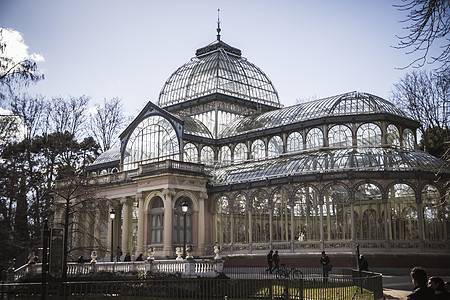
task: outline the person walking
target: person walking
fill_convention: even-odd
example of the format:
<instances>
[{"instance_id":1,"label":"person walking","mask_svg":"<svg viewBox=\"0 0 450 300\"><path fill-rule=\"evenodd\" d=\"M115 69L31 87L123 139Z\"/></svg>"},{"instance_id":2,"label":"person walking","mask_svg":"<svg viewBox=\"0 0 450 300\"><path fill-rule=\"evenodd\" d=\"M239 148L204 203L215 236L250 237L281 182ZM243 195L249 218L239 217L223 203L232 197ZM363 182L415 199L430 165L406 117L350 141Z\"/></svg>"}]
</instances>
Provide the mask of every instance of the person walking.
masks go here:
<instances>
[{"instance_id":1,"label":"person walking","mask_svg":"<svg viewBox=\"0 0 450 300\"><path fill-rule=\"evenodd\" d=\"M124 262L131 262L131 257L130 252L127 252L127 253L124 258Z\"/></svg>"},{"instance_id":2,"label":"person walking","mask_svg":"<svg viewBox=\"0 0 450 300\"><path fill-rule=\"evenodd\" d=\"M266 269L266 273L268 273L268 272L272 274L273 260L273 250L269 250L271 251L267 254L266 258L267 260L268 268Z\"/></svg>"},{"instance_id":3,"label":"person walking","mask_svg":"<svg viewBox=\"0 0 450 300\"><path fill-rule=\"evenodd\" d=\"M359 270L364 271L368 271L368 262L365 258L363 254L361 254L359 258Z\"/></svg>"},{"instance_id":4,"label":"person walking","mask_svg":"<svg viewBox=\"0 0 450 300\"><path fill-rule=\"evenodd\" d=\"M410 274L413 285L414 283L414 288L412 293L408 295L407 296L407 300L425 300L434 299L434 294L432 290L432 289L427 286L427 274L425 270L420 267L415 267L411 270Z\"/></svg>"},{"instance_id":5,"label":"person walking","mask_svg":"<svg viewBox=\"0 0 450 300\"><path fill-rule=\"evenodd\" d=\"M324 281L328 281L327 280L329 276L329 273L330 261L329 257L326 255L325 251L322 251L321 258L320 257L320 262L322 266Z\"/></svg>"},{"instance_id":6,"label":"person walking","mask_svg":"<svg viewBox=\"0 0 450 300\"><path fill-rule=\"evenodd\" d=\"M121 261L121 257L123 253L122 252L121 248L118 246L117 245L116 252L116 262L120 262Z\"/></svg>"},{"instance_id":7,"label":"person walking","mask_svg":"<svg viewBox=\"0 0 450 300\"><path fill-rule=\"evenodd\" d=\"M273 268L271 273L275 270L279 271L279 256L278 251L277 249L273 255L272 260L273 258L273 263L276 265Z\"/></svg>"}]
</instances>

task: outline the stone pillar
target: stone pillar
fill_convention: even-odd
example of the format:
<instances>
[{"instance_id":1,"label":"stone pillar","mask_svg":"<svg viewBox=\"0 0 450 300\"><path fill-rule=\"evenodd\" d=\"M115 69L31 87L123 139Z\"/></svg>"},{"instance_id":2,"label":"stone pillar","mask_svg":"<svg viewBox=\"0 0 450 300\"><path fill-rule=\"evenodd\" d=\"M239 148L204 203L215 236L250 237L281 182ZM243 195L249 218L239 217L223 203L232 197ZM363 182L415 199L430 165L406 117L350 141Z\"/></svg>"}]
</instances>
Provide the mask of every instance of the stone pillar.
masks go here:
<instances>
[{"instance_id":1,"label":"stone pillar","mask_svg":"<svg viewBox=\"0 0 450 300\"><path fill-rule=\"evenodd\" d=\"M320 239L322 246L323 249L324 247L324 238L323 221L323 206L324 202L323 201L323 195L319 195L318 202L319 206L320 218Z\"/></svg>"},{"instance_id":2,"label":"stone pillar","mask_svg":"<svg viewBox=\"0 0 450 300\"><path fill-rule=\"evenodd\" d=\"M144 200L142 192L136 194L136 199L138 202L139 207L138 210L138 224L137 243L137 247L135 255L137 256L142 253L143 253L144 249L143 247L144 239L144 220L145 216L144 211L145 210L144 205Z\"/></svg>"},{"instance_id":3,"label":"stone pillar","mask_svg":"<svg viewBox=\"0 0 450 300\"><path fill-rule=\"evenodd\" d=\"M206 233L205 218L205 201L208 197L207 193L200 193L199 201L199 205L198 222L197 221L198 227L198 247L200 251L200 255L206 254L205 253L205 237Z\"/></svg>"},{"instance_id":4,"label":"stone pillar","mask_svg":"<svg viewBox=\"0 0 450 300\"><path fill-rule=\"evenodd\" d=\"M123 215L122 234L122 243L121 247L124 254L125 254L130 251L129 247L130 243L129 236L130 238L130 218L132 202L131 200L126 198L127 197L123 197L121 200L122 207L123 211Z\"/></svg>"},{"instance_id":5,"label":"stone pillar","mask_svg":"<svg viewBox=\"0 0 450 300\"><path fill-rule=\"evenodd\" d=\"M98 250L100 245L101 234L100 230L101 226L101 216L100 212L98 208L95 208L94 210L95 215L94 224L94 240L93 247L94 245L94 250Z\"/></svg>"},{"instance_id":6,"label":"stone pillar","mask_svg":"<svg viewBox=\"0 0 450 300\"><path fill-rule=\"evenodd\" d=\"M354 240L355 238L355 226L354 209L354 202L353 200L350 204L351 226L351 239Z\"/></svg>"},{"instance_id":7,"label":"stone pillar","mask_svg":"<svg viewBox=\"0 0 450 300\"><path fill-rule=\"evenodd\" d=\"M173 215L172 200L175 193L174 189L163 189L164 205L164 238L163 255L167 257L172 257L174 249L173 248Z\"/></svg>"}]
</instances>

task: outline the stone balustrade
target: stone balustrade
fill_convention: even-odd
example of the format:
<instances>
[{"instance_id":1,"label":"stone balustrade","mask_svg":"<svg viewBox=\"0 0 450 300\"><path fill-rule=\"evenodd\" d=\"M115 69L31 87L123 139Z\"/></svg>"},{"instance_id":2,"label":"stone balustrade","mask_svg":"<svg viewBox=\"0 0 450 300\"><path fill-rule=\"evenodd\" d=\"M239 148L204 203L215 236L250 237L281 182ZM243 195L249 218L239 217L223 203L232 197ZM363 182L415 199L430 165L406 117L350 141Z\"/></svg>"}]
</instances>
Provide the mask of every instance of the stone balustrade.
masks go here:
<instances>
[{"instance_id":1,"label":"stone balustrade","mask_svg":"<svg viewBox=\"0 0 450 300\"><path fill-rule=\"evenodd\" d=\"M67 273L67 278L92 275L98 273L112 273L123 276L134 275L139 272L145 272L178 273L183 277L215 277L219 273L223 271L223 260L204 260L187 259L183 260L159 260L124 262L107 262L83 263L69 262L67 265L68 268ZM14 270L13 281L19 281L25 277L33 277L42 273L42 263L28 264Z\"/></svg>"}]
</instances>

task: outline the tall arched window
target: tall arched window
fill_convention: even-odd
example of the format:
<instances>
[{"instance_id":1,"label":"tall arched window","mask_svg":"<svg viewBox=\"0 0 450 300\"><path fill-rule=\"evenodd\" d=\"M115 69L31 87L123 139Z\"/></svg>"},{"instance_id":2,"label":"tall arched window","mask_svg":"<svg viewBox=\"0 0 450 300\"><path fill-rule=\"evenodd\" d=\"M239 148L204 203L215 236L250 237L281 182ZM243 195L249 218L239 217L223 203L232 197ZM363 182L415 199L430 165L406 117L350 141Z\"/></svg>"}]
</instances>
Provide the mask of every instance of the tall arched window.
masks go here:
<instances>
[{"instance_id":1,"label":"tall arched window","mask_svg":"<svg viewBox=\"0 0 450 300\"><path fill-rule=\"evenodd\" d=\"M417 240L419 237L419 225L418 212L415 194L413 189L408 184L396 184L389 188L388 199L388 223L390 231L389 232L389 239L396 240Z\"/></svg>"},{"instance_id":2,"label":"tall arched window","mask_svg":"<svg viewBox=\"0 0 450 300\"><path fill-rule=\"evenodd\" d=\"M303 239L313 241L319 241L321 228L320 227L320 210L318 200L318 195L315 189L311 187L303 187L298 189L295 193L294 198L294 227L296 231L295 236L300 236L303 232Z\"/></svg>"},{"instance_id":3,"label":"tall arched window","mask_svg":"<svg viewBox=\"0 0 450 300\"><path fill-rule=\"evenodd\" d=\"M360 216L359 223L355 224L355 234L357 239L368 239L377 240L384 239L384 207L382 202L381 191L376 185L368 183L370 184L363 184L359 185L356 191L354 208L356 213Z\"/></svg>"},{"instance_id":4,"label":"tall arched window","mask_svg":"<svg viewBox=\"0 0 450 300\"><path fill-rule=\"evenodd\" d=\"M268 147L268 157L271 158L280 156L283 152L283 142L280 136L274 136L269 140Z\"/></svg>"},{"instance_id":5,"label":"tall arched window","mask_svg":"<svg viewBox=\"0 0 450 300\"><path fill-rule=\"evenodd\" d=\"M273 241L291 241L291 221L289 201L289 197L288 192L284 189L278 189L274 194L272 200L272 237Z\"/></svg>"},{"instance_id":6,"label":"tall arched window","mask_svg":"<svg viewBox=\"0 0 450 300\"><path fill-rule=\"evenodd\" d=\"M269 199L268 194L262 191L257 191L254 195L252 199L252 225L252 242L268 242L270 239L270 228L269 205Z\"/></svg>"},{"instance_id":7,"label":"tall arched window","mask_svg":"<svg viewBox=\"0 0 450 300\"><path fill-rule=\"evenodd\" d=\"M423 219L424 239L434 241L441 241L445 239L445 235L444 234L447 221L445 218L445 205L441 201L440 194L436 187L430 185L426 185L422 191L423 213Z\"/></svg>"},{"instance_id":8,"label":"tall arched window","mask_svg":"<svg viewBox=\"0 0 450 300\"><path fill-rule=\"evenodd\" d=\"M240 143L236 145L234 149L234 162L237 163L245 161L247 159L248 151L247 147L244 143Z\"/></svg>"},{"instance_id":9,"label":"tall arched window","mask_svg":"<svg viewBox=\"0 0 450 300\"><path fill-rule=\"evenodd\" d=\"M303 150L303 142L302 135L298 132L293 132L288 136L287 141L287 152L293 152Z\"/></svg>"},{"instance_id":10,"label":"tall arched window","mask_svg":"<svg viewBox=\"0 0 450 300\"><path fill-rule=\"evenodd\" d=\"M251 148L251 154L253 159L255 160L264 159L265 157L265 146L264 142L260 139L256 139L258 140L253 141Z\"/></svg>"},{"instance_id":11,"label":"tall arched window","mask_svg":"<svg viewBox=\"0 0 450 300\"><path fill-rule=\"evenodd\" d=\"M123 161L124 163L124 170L128 170L137 168L139 164L147 163L169 159L179 160L180 149L177 135L175 130L168 120L160 116L150 116L140 122L130 135L125 148Z\"/></svg>"},{"instance_id":12,"label":"tall arched window","mask_svg":"<svg viewBox=\"0 0 450 300\"><path fill-rule=\"evenodd\" d=\"M400 147L400 134L398 128L393 124L389 124L387 127L387 143L395 147Z\"/></svg>"},{"instance_id":13,"label":"tall arched window","mask_svg":"<svg viewBox=\"0 0 450 300\"><path fill-rule=\"evenodd\" d=\"M324 146L323 145L323 131L318 128L313 128L309 130L306 136L306 148L309 149L320 147Z\"/></svg>"},{"instance_id":14,"label":"tall arched window","mask_svg":"<svg viewBox=\"0 0 450 300\"><path fill-rule=\"evenodd\" d=\"M230 230L231 218L231 211L229 205L229 200L226 196L222 196L217 199L216 203L215 212L215 241L220 244L226 244L231 242L231 234Z\"/></svg>"},{"instance_id":15,"label":"tall arched window","mask_svg":"<svg viewBox=\"0 0 450 300\"><path fill-rule=\"evenodd\" d=\"M351 147L352 145L352 133L351 129L347 126L343 125L335 125L329 129L328 134L329 143L329 147Z\"/></svg>"},{"instance_id":16,"label":"tall arched window","mask_svg":"<svg viewBox=\"0 0 450 300\"><path fill-rule=\"evenodd\" d=\"M248 243L248 227L249 225L247 205L247 201L245 196L241 194L242 195L238 195L234 201L233 210L233 242L238 243Z\"/></svg>"},{"instance_id":17,"label":"tall arched window","mask_svg":"<svg viewBox=\"0 0 450 300\"><path fill-rule=\"evenodd\" d=\"M212 147L208 146L204 146L201 151L201 162L204 164L209 165L213 165L214 163L214 151Z\"/></svg>"},{"instance_id":18,"label":"tall arched window","mask_svg":"<svg viewBox=\"0 0 450 300\"><path fill-rule=\"evenodd\" d=\"M376 146L381 144L381 130L379 126L373 123L365 123L361 125L360 125L357 131L357 146Z\"/></svg>"},{"instance_id":19,"label":"tall arched window","mask_svg":"<svg viewBox=\"0 0 450 300\"><path fill-rule=\"evenodd\" d=\"M414 148L415 143L415 139L413 131L409 129L405 129L403 132L403 148L407 150L413 150Z\"/></svg>"},{"instance_id":20,"label":"tall arched window","mask_svg":"<svg viewBox=\"0 0 450 300\"><path fill-rule=\"evenodd\" d=\"M198 161L198 150L195 144L191 143L187 143L184 147L184 161L186 162L190 162L197 163Z\"/></svg>"},{"instance_id":21,"label":"tall arched window","mask_svg":"<svg viewBox=\"0 0 450 300\"><path fill-rule=\"evenodd\" d=\"M160 197L156 197L151 200L151 204L149 226L149 236L150 236L149 240L151 244L163 244L164 216L164 206L163 201Z\"/></svg>"},{"instance_id":22,"label":"tall arched window","mask_svg":"<svg viewBox=\"0 0 450 300\"><path fill-rule=\"evenodd\" d=\"M221 164L225 164L226 165L231 164L231 151L230 147L226 146L222 146L219 151L218 157Z\"/></svg>"},{"instance_id":23,"label":"tall arched window","mask_svg":"<svg viewBox=\"0 0 450 300\"><path fill-rule=\"evenodd\" d=\"M175 207L173 225L173 244L183 244L185 238L186 243L192 243L192 214L193 210L192 201L187 197L180 197L176 202ZM189 208L187 213L183 213L181 205L185 202L187 202ZM186 228L184 228L184 219L186 216ZM186 236L184 236L184 232L186 232Z\"/></svg>"},{"instance_id":24,"label":"tall arched window","mask_svg":"<svg viewBox=\"0 0 450 300\"><path fill-rule=\"evenodd\" d=\"M346 189L341 185L334 185L327 188L324 193L323 221L324 229L324 240L340 240L351 239L351 209L349 199L349 195Z\"/></svg>"}]
</instances>

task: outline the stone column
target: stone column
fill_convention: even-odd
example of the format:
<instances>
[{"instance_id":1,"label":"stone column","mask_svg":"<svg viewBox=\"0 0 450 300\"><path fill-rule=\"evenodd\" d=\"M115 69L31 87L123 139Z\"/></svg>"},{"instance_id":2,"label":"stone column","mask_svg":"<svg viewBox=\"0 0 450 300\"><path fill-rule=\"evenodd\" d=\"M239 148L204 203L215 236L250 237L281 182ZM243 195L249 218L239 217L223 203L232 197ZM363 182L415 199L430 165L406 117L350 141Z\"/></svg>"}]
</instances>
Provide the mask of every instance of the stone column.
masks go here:
<instances>
[{"instance_id":1,"label":"stone column","mask_svg":"<svg viewBox=\"0 0 450 300\"><path fill-rule=\"evenodd\" d=\"M324 247L324 238L323 221L323 203L324 205L323 199L323 195L319 195L318 202L319 206L320 218L320 239L322 247L323 249Z\"/></svg>"},{"instance_id":2,"label":"stone column","mask_svg":"<svg viewBox=\"0 0 450 300\"><path fill-rule=\"evenodd\" d=\"M138 224L137 243L137 247L135 255L137 256L142 253L143 253L144 249L143 247L144 239L144 220L145 216L144 211L145 210L144 205L144 200L142 192L136 194L136 199L138 202L139 207L138 210Z\"/></svg>"},{"instance_id":3,"label":"stone column","mask_svg":"<svg viewBox=\"0 0 450 300\"><path fill-rule=\"evenodd\" d=\"M199 254L201 255L205 254L205 237L206 233L205 222L205 201L208 197L207 193L200 193L199 198L199 204L198 223L197 221L198 227L198 247L200 251Z\"/></svg>"},{"instance_id":4,"label":"stone column","mask_svg":"<svg viewBox=\"0 0 450 300\"><path fill-rule=\"evenodd\" d=\"M130 243L129 239L130 235L130 217L132 202L131 200L126 198L127 197L123 197L121 200L122 207L123 211L123 215L122 234L122 243L121 247L124 254L125 254L130 251L129 247Z\"/></svg>"},{"instance_id":5,"label":"stone column","mask_svg":"<svg viewBox=\"0 0 450 300\"><path fill-rule=\"evenodd\" d=\"M98 250L100 245L101 234L100 230L101 226L101 216L100 212L98 208L95 208L94 230L94 240L93 247L94 245L94 250Z\"/></svg>"},{"instance_id":6,"label":"stone column","mask_svg":"<svg viewBox=\"0 0 450 300\"><path fill-rule=\"evenodd\" d=\"M172 189L163 189L164 205L164 237L163 255L167 257L172 257L174 252L173 245L172 240L173 242L173 216L172 199L176 192Z\"/></svg>"},{"instance_id":7,"label":"stone column","mask_svg":"<svg viewBox=\"0 0 450 300\"><path fill-rule=\"evenodd\" d=\"M351 223L351 239L354 240L355 238L355 226L354 209L354 201L351 201L350 203L350 207Z\"/></svg>"}]
</instances>

